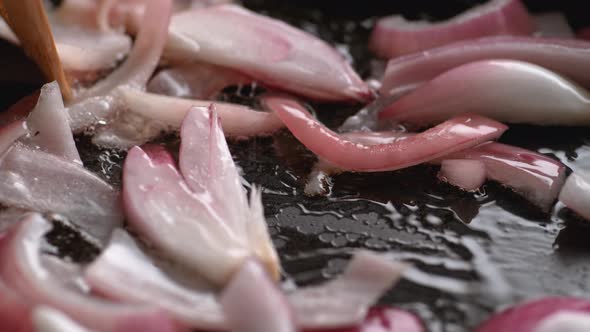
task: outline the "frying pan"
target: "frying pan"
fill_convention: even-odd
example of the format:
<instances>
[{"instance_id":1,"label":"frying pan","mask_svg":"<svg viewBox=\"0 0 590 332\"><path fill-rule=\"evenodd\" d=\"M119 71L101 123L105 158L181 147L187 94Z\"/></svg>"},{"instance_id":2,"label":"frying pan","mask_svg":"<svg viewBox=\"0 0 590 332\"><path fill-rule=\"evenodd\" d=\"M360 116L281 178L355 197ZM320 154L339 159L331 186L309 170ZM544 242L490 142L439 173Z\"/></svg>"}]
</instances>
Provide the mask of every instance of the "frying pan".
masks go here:
<instances>
[{"instance_id":1,"label":"frying pan","mask_svg":"<svg viewBox=\"0 0 590 332\"><path fill-rule=\"evenodd\" d=\"M262 186L266 214L273 240L280 253L285 282L306 285L319 283L338 274L345 265L352 251L358 248L368 248L413 263L414 267L398 285L381 299L381 304L398 306L414 311L424 319L429 331L469 331L494 311L522 300L547 295L573 295L590 297L590 285L587 281L590 273L590 226L558 203L551 213L544 213L507 188L488 182L478 193L466 193L438 181L435 167L422 165L399 171L368 174L346 173L334 178L332 190L328 197L310 198L303 194L305 179L313 164L315 158L287 132L282 130L271 138L258 138L230 143L230 147L247 183ZM362 77L368 77L382 64L367 51L367 41L373 17L401 13L410 18L445 19L471 6L477 1L406 1L370 0L342 5L342 1L278 0L248 0L244 4L253 9L284 20L317 34L349 53ZM562 161L572 170L590 169L590 134L586 128L520 126L512 126L500 141L547 154ZM15 48L0 42L0 59L3 69L0 75L0 105L2 109L41 86L38 70ZM86 137L76 137L85 165L116 186L120 185L121 166L125 153L95 148ZM70 229L61 225L48 235L49 241L59 247L60 254L82 263L90 260L99 252ZM534 1L525 1L532 11L559 10L566 14L575 29L590 23L590 17L586 17L582 2ZM358 110L359 106L312 104L321 120L335 129L346 116ZM220 99L251 104L254 92L248 87L226 89ZM174 144L178 138L171 136L160 140Z\"/></svg>"}]
</instances>

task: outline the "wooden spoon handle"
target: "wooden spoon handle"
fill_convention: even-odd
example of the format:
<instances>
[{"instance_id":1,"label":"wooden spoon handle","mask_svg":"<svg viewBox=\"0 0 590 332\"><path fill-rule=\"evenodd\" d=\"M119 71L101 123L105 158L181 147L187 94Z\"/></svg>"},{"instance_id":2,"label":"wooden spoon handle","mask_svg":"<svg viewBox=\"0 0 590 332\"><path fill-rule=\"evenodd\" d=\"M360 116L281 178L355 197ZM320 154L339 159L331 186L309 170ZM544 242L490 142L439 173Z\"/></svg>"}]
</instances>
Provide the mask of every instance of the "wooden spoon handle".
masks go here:
<instances>
[{"instance_id":1,"label":"wooden spoon handle","mask_svg":"<svg viewBox=\"0 0 590 332\"><path fill-rule=\"evenodd\" d=\"M50 81L57 80L60 86L63 97L67 100L71 99L72 93L70 86L65 74L55 46L53 35L43 5L42 0L0 0L0 14L18 37L25 52L29 56L38 64L46 79Z\"/></svg>"}]
</instances>

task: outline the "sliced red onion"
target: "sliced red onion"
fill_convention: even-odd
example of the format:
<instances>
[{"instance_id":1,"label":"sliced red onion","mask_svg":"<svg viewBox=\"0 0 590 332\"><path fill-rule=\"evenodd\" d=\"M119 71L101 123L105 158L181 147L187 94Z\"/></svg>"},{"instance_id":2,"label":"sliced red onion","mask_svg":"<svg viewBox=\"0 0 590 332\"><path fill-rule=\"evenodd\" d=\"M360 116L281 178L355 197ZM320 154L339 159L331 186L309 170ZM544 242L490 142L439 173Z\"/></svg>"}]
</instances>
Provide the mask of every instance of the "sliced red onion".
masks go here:
<instances>
[{"instance_id":1,"label":"sliced red onion","mask_svg":"<svg viewBox=\"0 0 590 332\"><path fill-rule=\"evenodd\" d=\"M81 166L42 151L30 149L17 144L6 155L0 164L0 202L5 205L19 207L41 212L57 213L66 217L84 231L100 240L106 240L113 229L122 224L123 217L119 202L119 195L117 191L98 177Z\"/></svg>"},{"instance_id":2,"label":"sliced red onion","mask_svg":"<svg viewBox=\"0 0 590 332\"><path fill-rule=\"evenodd\" d=\"M183 49L175 49L168 45L167 56L184 62L194 60L226 67L242 72L264 84L296 93L312 98L326 100L352 100L365 101L372 98L371 91L337 51L321 40L278 20L263 16L234 5L222 5L203 9L186 11L173 16L170 29L172 35L182 36L186 40L200 46L199 52Z\"/></svg>"},{"instance_id":3,"label":"sliced red onion","mask_svg":"<svg viewBox=\"0 0 590 332\"><path fill-rule=\"evenodd\" d=\"M559 12L550 12L548 13L538 14L534 16L535 24L537 28L537 36L543 37L564 38L574 38L575 36L572 28L569 24L567 18L563 13Z\"/></svg>"},{"instance_id":4,"label":"sliced red onion","mask_svg":"<svg viewBox=\"0 0 590 332\"><path fill-rule=\"evenodd\" d=\"M211 290L205 291L198 291L181 286L173 281L162 271L156 267L150 259L137 246L133 239L124 231L119 229L114 232L110 244L92 264L85 270L85 279L93 290L109 298L126 303L149 304L157 306L168 313L176 319L184 323L189 327L201 330L222 330L225 326L225 318L220 306Z\"/></svg>"},{"instance_id":5,"label":"sliced red onion","mask_svg":"<svg viewBox=\"0 0 590 332\"><path fill-rule=\"evenodd\" d=\"M463 159L478 160L485 164L487 178L496 181L513 189L535 204L544 209L548 210L557 197L564 183L566 168L562 163L544 155L516 147L498 143L487 143L472 149L462 151L449 157Z\"/></svg>"},{"instance_id":6,"label":"sliced red onion","mask_svg":"<svg viewBox=\"0 0 590 332\"><path fill-rule=\"evenodd\" d=\"M82 163L70 128L59 85L56 81L43 85L38 101L36 105L26 120L27 125L30 135L25 141L28 146L38 149L62 158L68 161L82 165Z\"/></svg>"},{"instance_id":7,"label":"sliced red onion","mask_svg":"<svg viewBox=\"0 0 590 332\"><path fill-rule=\"evenodd\" d=\"M230 330L234 332L293 332L297 331L289 303L280 290L270 277L262 264L254 260L247 260L241 266L223 292L220 299Z\"/></svg>"},{"instance_id":8,"label":"sliced red onion","mask_svg":"<svg viewBox=\"0 0 590 332\"><path fill-rule=\"evenodd\" d=\"M233 70L213 65L198 63L191 63L162 70L152 78L146 89L150 92L175 97L198 99L211 99L221 92L225 87L250 83L252 79Z\"/></svg>"},{"instance_id":9,"label":"sliced red onion","mask_svg":"<svg viewBox=\"0 0 590 332\"><path fill-rule=\"evenodd\" d=\"M421 124L429 124L438 123L464 113L477 113L503 122L548 125L579 125L590 124L590 97L586 91L555 73L534 64L511 60L485 60L467 64L453 69L443 74L390 104L379 115L380 119L390 119L401 122Z\"/></svg>"},{"instance_id":10,"label":"sliced red onion","mask_svg":"<svg viewBox=\"0 0 590 332\"><path fill-rule=\"evenodd\" d=\"M562 39L551 39L531 37L489 37L455 43L441 47L391 60L388 64L381 90L382 95L396 94L401 92L410 90L456 67L472 62L489 59L513 59L533 63L565 76L587 88L590 88L590 75L585 71L578 70L578 68L590 66L590 42Z\"/></svg>"},{"instance_id":11,"label":"sliced red onion","mask_svg":"<svg viewBox=\"0 0 590 332\"><path fill-rule=\"evenodd\" d=\"M82 73L105 70L111 69L128 54L131 47L131 38L124 34L111 32L109 33L100 32L81 27L74 27L65 25L61 22L53 22L52 29L58 54L64 68L68 74L75 76ZM0 18L0 38L8 41L19 46L20 43L18 39L10 29L3 19Z\"/></svg>"},{"instance_id":12,"label":"sliced red onion","mask_svg":"<svg viewBox=\"0 0 590 332\"><path fill-rule=\"evenodd\" d=\"M267 96L262 99L266 107L275 111L292 133L296 137L309 149L321 158L326 160L344 170L368 172L376 171L395 170L427 162L477 145L483 142L497 138L508 128L495 121L477 116L464 116L455 118L417 135L390 144L368 145L353 142L342 137L324 126L310 115L308 111L297 101L279 96Z\"/></svg>"},{"instance_id":13,"label":"sliced red onion","mask_svg":"<svg viewBox=\"0 0 590 332\"><path fill-rule=\"evenodd\" d=\"M329 330L332 332L424 332L425 330L421 321L417 316L409 312L400 309L388 307L378 307L376 308L372 308L367 316L359 326ZM321 332L321 330L305 330L305 332Z\"/></svg>"},{"instance_id":14,"label":"sliced red onion","mask_svg":"<svg viewBox=\"0 0 590 332\"><path fill-rule=\"evenodd\" d=\"M0 277L0 322L2 322L2 327L5 331L24 332L33 332L34 330L31 321L31 308L29 304L21 298L22 297L15 293L13 289L5 284ZM0 241L2 241L2 235L0 235Z\"/></svg>"},{"instance_id":15,"label":"sliced red onion","mask_svg":"<svg viewBox=\"0 0 590 332\"><path fill-rule=\"evenodd\" d=\"M414 22L409 22L400 16L392 16L379 19L371 35L370 48L379 56L385 58L392 58L402 55L427 50L439 46L463 40L495 35L531 35L535 30L535 24L520 0L492 0L487 3L473 8L447 21L438 23L431 23L422 21Z\"/></svg>"},{"instance_id":16,"label":"sliced red onion","mask_svg":"<svg viewBox=\"0 0 590 332\"><path fill-rule=\"evenodd\" d=\"M28 129L25 121L19 120L10 124L0 127L0 162L5 154L14 144L17 140L24 136L28 134Z\"/></svg>"},{"instance_id":17,"label":"sliced red onion","mask_svg":"<svg viewBox=\"0 0 590 332\"><path fill-rule=\"evenodd\" d=\"M289 300L293 308L298 325L303 327L316 329L327 328L345 327L359 324L366 316L370 307L389 289L400 279L407 265L389 261L382 256L366 251L358 251L353 257L343 274L335 279L318 286L307 287L299 289L289 295Z\"/></svg>"},{"instance_id":18,"label":"sliced red onion","mask_svg":"<svg viewBox=\"0 0 590 332\"><path fill-rule=\"evenodd\" d=\"M181 132L181 142L179 162L179 168L187 184L196 194L205 196L210 213L246 241L248 246L253 252L268 268L275 280L279 277L278 258L268 232L262 205L261 192L254 187L251 192L250 202L248 203L241 179L228 147L217 116L215 112L189 111L182 125Z\"/></svg>"},{"instance_id":19,"label":"sliced red onion","mask_svg":"<svg viewBox=\"0 0 590 332\"><path fill-rule=\"evenodd\" d=\"M508 309L487 320L474 331L477 332L490 332L507 331L530 332L550 332L545 330L540 330L546 319L554 315L564 312L572 312L582 314L590 314L590 302L584 299L571 297L548 297L524 303ZM562 328L559 332L571 331Z\"/></svg>"},{"instance_id":20,"label":"sliced red onion","mask_svg":"<svg viewBox=\"0 0 590 332\"><path fill-rule=\"evenodd\" d=\"M590 331L590 314L577 312L562 311L551 315L541 321L534 331L536 332L583 332Z\"/></svg>"},{"instance_id":21,"label":"sliced red onion","mask_svg":"<svg viewBox=\"0 0 590 332\"><path fill-rule=\"evenodd\" d=\"M136 147L130 151L125 162L123 181L123 197L128 219L135 230L156 247L177 261L182 262L217 285L225 284L239 265L246 259L252 256L257 257L266 264L273 277L278 277L278 260L267 232L259 194L256 190L252 191L250 206L243 200L236 197L244 191L234 186L239 180L220 127L216 115L193 110L187 115L181 134L183 140L180 155L180 162L184 177L176 170L175 163L169 153L162 148L150 146L143 149Z\"/></svg>"},{"instance_id":22,"label":"sliced red onion","mask_svg":"<svg viewBox=\"0 0 590 332\"><path fill-rule=\"evenodd\" d=\"M21 99L17 102L5 110L0 111L0 126L4 126L12 123L18 120L24 120L36 105L38 101L40 94L40 89Z\"/></svg>"},{"instance_id":23,"label":"sliced red onion","mask_svg":"<svg viewBox=\"0 0 590 332\"><path fill-rule=\"evenodd\" d=\"M257 111L241 105L227 103L177 98L169 97L146 93L140 91L129 89L121 89L122 97L130 111L141 115L145 117L162 123L173 128L179 128L190 108L194 107L204 110L213 104L220 118L224 133L228 136L237 137L245 137L272 133L284 126L279 118L273 113Z\"/></svg>"},{"instance_id":24,"label":"sliced red onion","mask_svg":"<svg viewBox=\"0 0 590 332\"><path fill-rule=\"evenodd\" d=\"M32 319L35 326L35 332L89 332L91 331L82 326L61 312L49 307L41 306L34 309L32 316Z\"/></svg>"},{"instance_id":25,"label":"sliced red onion","mask_svg":"<svg viewBox=\"0 0 590 332\"><path fill-rule=\"evenodd\" d=\"M38 214L32 214L13 227L1 241L0 260L0 276L7 286L12 289L30 302L39 305L47 305L63 312L82 324L99 331L114 332L151 331L155 332L174 331L174 327L165 314L151 308L126 305L119 305L93 298L85 294L79 293L65 286L46 269L41 265L40 254L40 247L44 234L51 229L51 225Z\"/></svg>"},{"instance_id":26,"label":"sliced red onion","mask_svg":"<svg viewBox=\"0 0 590 332\"><path fill-rule=\"evenodd\" d=\"M564 203L568 207L583 217L590 220L590 208L588 204L590 201L590 176L584 173L576 172L569 176L559 195L559 200Z\"/></svg>"},{"instance_id":27,"label":"sliced red onion","mask_svg":"<svg viewBox=\"0 0 590 332\"><path fill-rule=\"evenodd\" d=\"M69 28L54 29L56 37L56 45L59 56L65 70L71 74L95 71L109 70L115 67L119 61L123 60L128 54L131 48L131 41L130 37L121 33L101 33L91 30L84 30Z\"/></svg>"},{"instance_id":28,"label":"sliced red onion","mask_svg":"<svg viewBox=\"0 0 590 332\"><path fill-rule=\"evenodd\" d=\"M478 189L486 182L486 168L484 162L477 160L455 159L442 160L439 176L442 180L447 182L452 185L456 186L466 191L473 191Z\"/></svg>"},{"instance_id":29,"label":"sliced red onion","mask_svg":"<svg viewBox=\"0 0 590 332\"><path fill-rule=\"evenodd\" d=\"M121 86L127 86L135 88L143 88L156 68L165 45L168 33L168 29L172 7L172 0L149 0L146 4L146 10L142 21L143 23L137 37L132 50L127 59L120 67L105 79L86 91L81 92L76 98L79 101L92 97L108 95L115 88Z\"/></svg>"}]
</instances>

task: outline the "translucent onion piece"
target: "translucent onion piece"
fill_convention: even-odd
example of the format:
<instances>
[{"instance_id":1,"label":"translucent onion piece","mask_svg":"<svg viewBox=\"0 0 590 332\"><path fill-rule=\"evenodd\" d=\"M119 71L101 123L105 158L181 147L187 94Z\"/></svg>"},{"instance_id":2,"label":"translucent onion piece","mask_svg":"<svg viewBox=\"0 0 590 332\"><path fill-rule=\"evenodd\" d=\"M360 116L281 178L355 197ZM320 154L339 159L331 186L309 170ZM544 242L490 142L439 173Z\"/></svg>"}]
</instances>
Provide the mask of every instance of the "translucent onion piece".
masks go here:
<instances>
[{"instance_id":1,"label":"translucent onion piece","mask_svg":"<svg viewBox=\"0 0 590 332\"><path fill-rule=\"evenodd\" d=\"M35 308L32 315L32 319L34 323L36 332L89 332L91 331L75 322L66 315L59 311L49 307L41 306L42 307Z\"/></svg>"},{"instance_id":2,"label":"translucent onion piece","mask_svg":"<svg viewBox=\"0 0 590 332\"><path fill-rule=\"evenodd\" d=\"M294 100L278 96L265 96L262 101L268 108L274 110L293 134L309 149L323 159L344 170L367 172L376 171L395 170L419 164L440 158L451 153L463 150L477 145L483 142L497 138L508 128L498 122L477 116L464 116L455 118L414 136L388 144L369 145L353 142L330 130L311 116L307 110L301 104Z\"/></svg>"},{"instance_id":3,"label":"translucent onion piece","mask_svg":"<svg viewBox=\"0 0 590 332\"><path fill-rule=\"evenodd\" d=\"M442 161L439 176L442 180L447 182L452 185L456 186L466 191L474 191L481 187L486 182L486 169L485 165L482 161L476 160L450 159Z\"/></svg>"},{"instance_id":4,"label":"translucent onion piece","mask_svg":"<svg viewBox=\"0 0 590 332\"><path fill-rule=\"evenodd\" d=\"M534 332L583 332L590 331L590 313L586 313L565 311L561 311L553 314L544 319L539 323Z\"/></svg>"},{"instance_id":5,"label":"translucent onion piece","mask_svg":"<svg viewBox=\"0 0 590 332\"><path fill-rule=\"evenodd\" d=\"M548 211L557 197L564 183L566 167L560 162L544 155L524 149L499 143L487 143L472 149L464 150L449 157L482 161L485 165L487 178L498 182L511 188L522 195L534 204Z\"/></svg>"},{"instance_id":6,"label":"translucent onion piece","mask_svg":"<svg viewBox=\"0 0 590 332\"><path fill-rule=\"evenodd\" d=\"M252 256L257 257L265 264L274 277L278 277L278 260L266 229L259 193L253 191L249 207L244 198L236 197L244 192L235 185L239 180L216 115L192 110L184 122L182 132L182 145L180 154L182 175L176 170L174 161L168 152L158 147L133 148L129 153L125 163L123 181L123 197L128 218L133 228L147 240L175 260L183 263L216 284L224 285L244 260Z\"/></svg>"},{"instance_id":7,"label":"translucent onion piece","mask_svg":"<svg viewBox=\"0 0 590 332\"><path fill-rule=\"evenodd\" d=\"M12 289L30 302L39 305L46 305L61 311L91 329L108 332L121 332L146 331L161 332L174 331L174 327L168 318L162 313L151 308L126 305L119 305L93 298L88 295L74 291L63 285L61 281L41 265L40 248L44 234L51 230L51 225L38 214L31 214L13 227L0 242L0 278Z\"/></svg>"},{"instance_id":8,"label":"translucent onion piece","mask_svg":"<svg viewBox=\"0 0 590 332\"><path fill-rule=\"evenodd\" d=\"M92 264L85 270L85 279L94 290L112 299L126 303L135 303L157 306L188 326L201 330L222 330L225 325L225 319L220 306L211 290L198 291L180 286L172 280L151 261L141 250L129 235L124 231L119 229L114 232L110 244Z\"/></svg>"},{"instance_id":9,"label":"translucent onion piece","mask_svg":"<svg viewBox=\"0 0 590 332\"><path fill-rule=\"evenodd\" d=\"M82 165L82 163L68 122L68 118L58 83L54 81L43 86L37 103L35 107L29 115L26 121L30 135L25 141L29 147L36 148L62 158L68 161Z\"/></svg>"},{"instance_id":10,"label":"translucent onion piece","mask_svg":"<svg viewBox=\"0 0 590 332\"><path fill-rule=\"evenodd\" d=\"M467 64L450 70L402 97L383 109L379 115L380 119L390 119L401 122L421 124L434 124L464 113L477 113L503 122L545 125L590 125L590 98L588 92L561 76L537 65L513 60L485 60Z\"/></svg>"},{"instance_id":11,"label":"translucent onion piece","mask_svg":"<svg viewBox=\"0 0 590 332\"><path fill-rule=\"evenodd\" d=\"M25 121L19 120L10 124L0 127L0 162L4 156L18 139L28 134L28 130Z\"/></svg>"},{"instance_id":12,"label":"translucent onion piece","mask_svg":"<svg viewBox=\"0 0 590 332\"><path fill-rule=\"evenodd\" d=\"M586 219L590 220L590 207L588 203L590 202L590 176L584 173L578 173L578 172L570 175L564 185L559 196L559 200L564 203L568 207Z\"/></svg>"},{"instance_id":13,"label":"translucent onion piece","mask_svg":"<svg viewBox=\"0 0 590 332\"><path fill-rule=\"evenodd\" d=\"M353 100L364 101L372 98L370 90L338 52L321 40L278 20L263 16L234 5L221 5L208 8L187 11L174 15L171 24L171 34L182 37L186 42L186 47L168 45L166 56L185 62L194 60L226 67L242 72L264 84L293 92L312 98L327 100ZM193 44L197 44L200 48L195 52Z\"/></svg>"},{"instance_id":14,"label":"translucent onion piece","mask_svg":"<svg viewBox=\"0 0 590 332\"><path fill-rule=\"evenodd\" d=\"M229 86L251 83L252 79L233 70L217 66L200 63L191 63L170 68L159 71L151 80L147 88L149 92L175 97L198 99L212 99L225 88Z\"/></svg>"},{"instance_id":15,"label":"translucent onion piece","mask_svg":"<svg viewBox=\"0 0 590 332\"><path fill-rule=\"evenodd\" d=\"M343 274L335 279L318 286L300 288L289 295L289 300L292 305L298 325L310 328L331 328L355 325L361 323L366 316L370 307L389 289L400 279L407 266L396 262L387 261L383 256L365 251L357 251L353 257Z\"/></svg>"},{"instance_id":16,"label":"translucent onion piece","mask_svg":"<svg viewBox=\"0 0 590 332\"><path fill-rule=\"evenodd\" d=\"M193 107L197 108L204 112L209 106L213 104L218 115L225 134L231 137L245 137L268 134L280 129L283 125L279 118L273 113L257 111L242 105L210 101L176 98L147 93L130 89L121 89L122 97L129 110L146 118L160 122L175 129L179 128L188 111Z\"/></svg>"},{"instance_id":17,"label":"translucent onion piece","mask_svg":"<svg viewBox=\"0 0 590 332\"><path fill-rule=\"evenodd\" d=\"M122 224L123 218L118 192L98 177L81 166L42 151L30 149L16 144L6 155L0 164L0 202L5 205L23 208L46 213L57 213L64 216L87 233L105 242L114 228Z\"/></svg>"},{"instance_id":18,"label":"translucent onion piece","mask_svg":"<svg viewBox=\"0 0 590 332\"><path fill-rule=\"evenodd\" d=\"M409 22L400 16L393 16L382 18L377 22L371 36L370 47L378 56L385 58L392 58L402 55L427 50L439 46L462 40L494 35L531 35L535 30L535 24L520 0L492 0L487 3L473 8L459 15L444 22L432 23L422 21L414 22Z\"/></svg>"},{"instance_id":19,"label":"translucent onion piece","mask_svg":"<svg viewBox=\"0 0 590 332\"><path fill-rule=\"evenodd\" d=\"M388 95L410 90L456 67L472 62L489 59L507 59L518 60L536 64L567 77L586 88L590 88L590 74L577 68L590 66L590 43L586 41L548 38L524 37L488 37L463 42L459 42L437 48L424 52L405 56L391 60L388 64L381 89L381 95Z\"/></svg>"},{"instance_id":20,"label":"translucent onion piece","mask_svg":"<svg viewBox=\"0 0 590 332\"><path fill-rule=\"evenodd\" d=\"M270 277L263 266L255 260L246 260L224 290L220 298L230 330L234 332L297 332L289 303L284 295Z\"/></svg>"}]
</instances>

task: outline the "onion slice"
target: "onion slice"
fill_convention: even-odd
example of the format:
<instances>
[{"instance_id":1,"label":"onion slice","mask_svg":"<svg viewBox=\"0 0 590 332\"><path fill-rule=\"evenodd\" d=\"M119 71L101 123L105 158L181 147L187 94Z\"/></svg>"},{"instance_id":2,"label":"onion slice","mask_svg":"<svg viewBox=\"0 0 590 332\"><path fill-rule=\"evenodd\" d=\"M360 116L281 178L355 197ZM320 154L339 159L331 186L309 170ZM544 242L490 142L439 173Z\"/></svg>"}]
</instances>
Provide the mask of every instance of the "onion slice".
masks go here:
<instances>
[{"instance_id":1,"label":"onion slice","mask_svg":"<svg viewBox=\"0 0 590 332\"><path fill-rule=\"evenodd\" d=\"M238 332L297 332L289 303L278 287L274 283L262 265L254 260L246 260L221 295L220 300L231 331Z\"/></svg>"},{"instance_id":2,"label":"onion slice","mask_svg":"<svg viewBox=\"0 0 590 332\"><path fill-rule=\"evenodd\" d=\"M390 288L400 279L407 266L400 263L387 261L383 256L366 251L358 251L352 258L343 274L335 279L321 285L301 288L288 295L298 325L308 328L323 329L350 326L361 323L366 316L370 307Z\"/></svg>"},{"instance_id":3,"label":"onion slice","mask_svg":"<svg viewBox=\"0 0 590 332\"><path fill-rule=\"evenodd\" d=\"M486 182L486 168L484 162L478 160L456 159L446 159L441 162L441 168L439 172L439 176L442 180L460 188L466 191L473 191L478 189Z\"/></svg>"},{"instance_id":4,"label":"onion slice","mask_svg":"<svg viewBox=\"0 0 590 332\"><path fill-rule=\"evenodd\" d=\"M584 299L571 297L547 297L523 303L508 309L490 318L475 330L475 332L519 331L520 332L550 332L548 331L539 330L544 320L553 315L563 312L573 312L581 314L590 314L590 302ZM563 328L561 331L567 331Z\"/></svg>"},{"instance_id":5,"label":"onion slice","mask_svg":"<svg viewBox=\"0 0 590 332\"><path fill-rule=\"evenodd\" d=\"M318 38L280 21L257 14L235 5L221 5L203 9L191 10L174 15L170 27L171 34L181 36L186 40L201 47L197 52L194 48L174 49L169 44L166 55L170 58L184 62L195 60L230 68L248 75L266 85L289 91L316 99L338 101L354 100L365 101L373 97L369 88L336 50Z\"/></svg>"},{"instance_id":6,"label":"onion slice","mask_svg":"<svg viewBox=\"0 0 590 332\"><path fill-rule=\"evenodd\" d=\"M4 156L18 139L28 134L28 130L25 121L18 120L10 124L0 127L0 162Z\"/></svg>"},{"instance_id":7,"label":"onion slice","mask_svg":"<svg viewBox=\"0 0 590 332\"><path fill-rule=\"evenodd\" d=\"M563 311L551 315L541 321L535 331L536 332L561 332L565 331L570 332L584 332L590 330L590 314L570 311Z\"/></svg>"},{"instance_id":8,"label":"onion slice","mask_svg":"<svg viewBox=\"0 0 590 332\"><path fill-rule=\"evenodd\" d=\"M203 111L213 104L218 115L219 115L223 131L227 136L234 137L245 137L268 134L280 129L283 125L279 118L273 113L258 111L252 109L241 105L219 102L186 99L163 96L130 89L122 89L121 91L124 102L128 107L131 112L141 115L145 118L155 120L173 128L180 128L181 123L191 108L195 107Z\"/></svg>"},{"instance_id":9,"label":"onion slice","mask_svg":"<svg viewBox=\"0 0 590 332\"><path fill-rule=\"evenodd\" d=\"M368 145L354 142L345 138L330 130L311 116L309 112L298 102L288 98L277 96L265 96L262 100L266 107L275 111L292 133L309 149L323 159L344 170L367 172L393 170L409 167L443 157L448 154L466 149L477 145L483 142L497 138L508 128L495 121L474 115L457 117L417 135L388 144Z\"/></svg>"},{"instance_id":10,"label":"onion slice","mask_svg":"<svg viewBox=\"0 0 590 332\"><path fill-rule=\"evenodd\" d=\"M0 320L2 323L2 327L5 331L26 332L34 332L31 320L31 306L25 301L10 287L3 282L2 278L0 278ZM0 241L2 241L2 234L0 234Z\"/></svg>"},{"instance_id":11,"label":"onion slice","mask_svg":"<svg viewBox=\"0 0 590 332\"><path fill-rule=\"evenodd\" d=\"M400 16L393 16L382 18L377 22L370 39L370 48L379 56L385 58L392 58L402 55L422 51L457 41L495 35L531 35L535 30L535 24L520 0L492 0L487 3L473 8L447 21L438 23L418 22L409 22Z\"/></svg>"},{"instance_id":12,"label":"onion slice","mask_svg":"<svg viewBox=\"0 0 590 332\"><path fill-rule=\"evenodd\" d=\"M0 202L5 205L23 208L46 213L57 213L63 215L87 233L102 241L107 240L112 230L122 224L123 217L120 205L118 192L98 177L81 166L50 154L37 150L33 150L17 143L6 155L0 164Z\"/></svg>"},{"instance_id":13,"label":"onion slice","mask_svg":"<svg viewBox=\"0 0 590 332\"><path fill-rule=\"evenodd\" d=\"M420 124L431 124L446 120L463 113L477 113L503 122L548 125L590 125L590 97L586 91L559 75L534 64L511 60L485 60L467 64L453 69L441 75L385 107L379 115L379 119L390 119L401 122Z\"/></svg>"},{"instance_id":14,"label":"onion slice","mask_svg":"<svg viewBox=\"0 0 590 332\"><path fill-rule=\"evenodd\" d=\"M559 196L559 200L564 203L567 207L571 209L581 216L589 220L590 220L590 209L588 203L590 200L590 176L584 173L577 172L570 175L564 185Z\"/></svg>"},{"instance_id":15,"label":"onion slice","mask_svg":"<svg viewBox=\"0 0 590 332\"><path fill-rule=\"evenodd\" d=\"M115 304L92 298L85 294L79 293L65 286L41 264L40 253L40 247L44 234L51 229L51 225L38 214L32 214L11 228L0 244L0 276L5 283L24 298L33 303L49 306L59 310L92 329L108 332L154 331L155 332L174 331L174 327L168 318L159 311L150 308Z\"/></svg>"},{"instance_id":16,"label":"onion slice","mask_svg":"<svg viewBox=\"0 0 590 332\"><path fill-rule=\"evenodd\" d=\"M565 76L588 89L590 88L590 75L585 71L578 70L579 67L590 66L590 42L562 39L527 37L489 37L455 43L430 50L427 52L412 54L389 61L384 77L380 91L382 95L388 95L410 90L456 67L472 62L481 60L504 59L519 60L535 64Z\"/></svg>"},{"instance_id":17,"label":"onion slice","mask_svg":"<svg viewBox=\"0 0 590 332\"><path fill-rule=\"evenodd\" d=\"M143 23L128 59L119 68L110 75L105 80L101 81L90 89L82 92L76 98L78 102L88 98L107 95L114 89L119 86L124 85L136 88L143 88L156 68L163 50L166 42L172 7L172 0L149 0L146 5L145 13L142 21Z\"/></svg>"},{"instance_id":18,"label":"onion slice","mask_svg":"<svg viewBox=\"0 0 590 332\"><path fill-rule=\"evenodd\" d=\"M82 163L68 122L68 118L58 83L56 81L46 84L42 87L37 104L29 115L26 121L30 135L25 141L28 146L47 152L71 162L82 165Z\"/></svg>"},{"instance_id":19,"label":"onion slice","mask_svg":"<svg viewBox=\"0 0 590 332\"><path fill-rule=\"evenodd\" d=\"M134 241L125 231L119 229L114 232L109 245L101 254L86 270L84 274L86 281L93 290L109 298L126 303L132 303L154 305L169 313L174 318L184 323L189 327L201 330L222 330L225 326L225 317L212 291L199 291L183 287L173 281L150 260L141 250Z\"/></svg>"},{"instance_id":20,"label":"onion slice","mask_svg":"<svg viewBox=\"0 0 590 332\"><path fill-rule=\"evenodd\" d=\"M449 157L480 161L484 163L488 179L494 180L513 189L544 210L548 210L557 197L564 183L566 167L562 163L544 155L516 147L498 143L487 143L475 148L462 151Z\"/></svg>"},{"instance_id":21,"label":"onion slice","mask_svg":"<svg viewBox=\"0 0 590 332\"><path fill-rule=\"evenodd\" d=\"M192 109L186 117L181 133L182 143L180 155L182 175L176 170L175 163L170 154L161 148L150 146L143 149L136 147L130 151L125 162L123 180L123 199L128 218L134 229L158 248L177 261L182 262L211 281L219 285L225 284L244 260L250 257L257 257L263 262L274 277L278 278L278 259L268 235L259 194L256 189L252 192L249 207L244 198L237 198L244 191L235 185L239 180L215 113L203 112Z\"/></svg>"},{"instance_id":22,"label":"onion slice","mask_svg":"<svg viewBox=\"0 0 590 332\"><path fill-rule=\"evenodd\" d=\"M36 332L90 332L87 328L83 327L61 312L49 307L41 306L33 310L32 319L34 323Z\"/></svg>"},{"instance_id":23,"label":"onion slice","mask_svg":"<svg viewBox=\"0 0 590 332\"><path fill-rule=\"evenodd\" d=\"M212 99L225 88L229 86L246 84L252 82L252 79L233 70L217 66L200 63L191 63L162 70L152 78L148 85L147 90L150 92L175 97L198 99Z\"/></svg>"}]
</instances>

